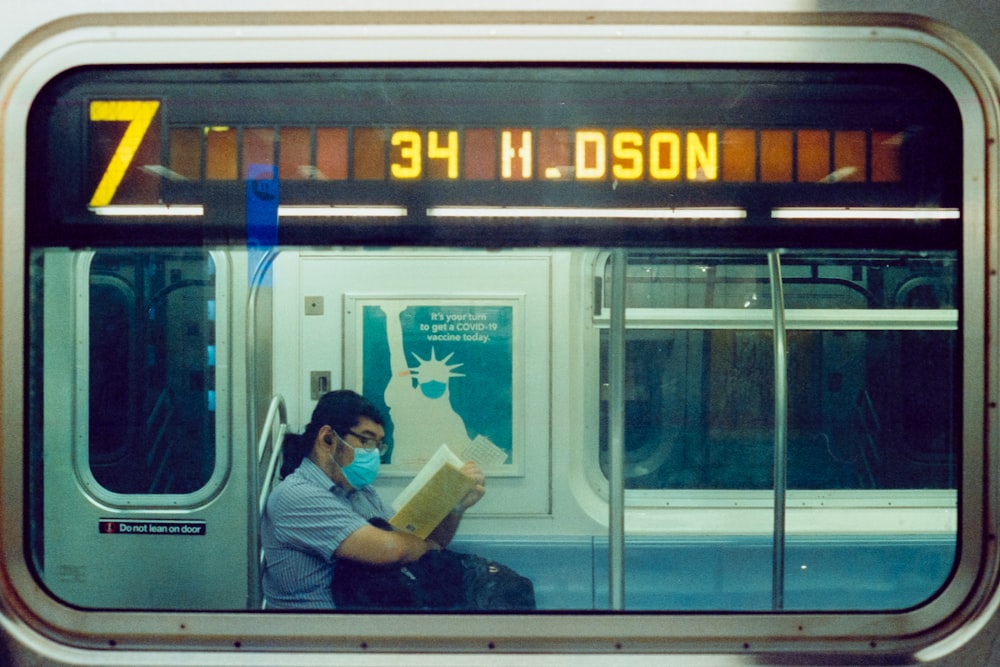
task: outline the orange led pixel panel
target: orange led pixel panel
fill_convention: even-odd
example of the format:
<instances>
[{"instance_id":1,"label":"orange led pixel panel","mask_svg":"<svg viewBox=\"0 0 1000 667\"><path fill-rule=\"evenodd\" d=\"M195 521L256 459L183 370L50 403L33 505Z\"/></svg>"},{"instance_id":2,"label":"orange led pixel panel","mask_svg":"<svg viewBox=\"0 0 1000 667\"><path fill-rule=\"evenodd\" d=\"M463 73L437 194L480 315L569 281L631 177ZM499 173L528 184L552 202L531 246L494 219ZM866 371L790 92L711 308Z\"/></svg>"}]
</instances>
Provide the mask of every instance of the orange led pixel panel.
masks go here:
<instances>
[{"instance_id":1,"label":"orange led pixel panel","mask_svg":"<svg viewBox=\"0 0 1000 667\"><path fill-rule=\"evenodd\" d=\"M243 131L243 175L245 179L249 177L251 165L264 165L274 167L275 132L273 128L248 128Z\"/></svg>"},{"instance_id":2,"label":"orange led pixel panel","mask_svg":"<svg viewBox=\"0 0 1000 667\"><path fill-rule=\"evenodd\" d=\"M792 132L783 130L766 130L760 132L760 182L792 182Z\"/></svg>"},{"instance_id":3,"label":"orange led pixel panel","mask_svg":"<svg viewBox=\"0 0 1000 667\"><path fill-rule=\"evenodd\" d=\"M862 182L866 180L867 172L867 154L866 133L862 131L836 131L834 135L834 179L838 182Z\"/></svg>"},{"instance_id":4,"label":"orange led pixel panel","mask_svg":"<svg viewBox=\"0 0 1000 667\"><path fill-rule=\"evenodd\" d=\"M229 128L207 128L206 140L205 178L211 180L233 180L237 178L237 133L235 129Z\"/></svg>"},{"instance_id":5,"label":"orange led pixel panel","mask_svg":"<svg viewBox=\"0 0 1000 667\"><path fill-rule=\"evenodd\" d=\"M426 151L427 161L426 172L427 178L434 180L457 180L460 174L459 169L462 146L459 131L447 129L428 130Z\"/></svg>"},{"instance_id":6,"label":"orange led pixel panel","mask_svg":"<svg viewBox=\"0 0 1000 667\"><path fill-rule=\"evenodd\" d=\"M496 134L493 129L468 129L463 132L464 157L462 170L463 178L467 180L495 180L496 176L497 161Z\"/></svg>"},{"instance_id":7,"label":"orange led pixel panel","mask_svg":"<svg viewBox=\"0 0 1000 667\"><path fill-rule=\"evenodd\" d=\"M816 183L825 180L830 174L830 133L825 130L805 130L796 132L796 160L797 164L796 181L806 183Z\"/></svg>"},{"instance_id":8,"label":"orange led pixel panel","mask_svg":"<svg viewBox=\"0 0 1000 667\"><path fill-rule=\"evenodd\" d=\"M365 128L354 129L353 136L353 177L358 180L384 180L386 171L385 166L386 159L385 152L385 133L381 129Z\"/></svg>"},{"instance_id":9,"label":"orange led pixel panel","mask_svg":"<svg viewBox=\"0 0 1000 667\"><path fill-rule=\"evenodd\" d=\"M505 128L500 130L500 148L499 155L501 180L510 181L525 181L534 179L534 138L532 130L525 128Z\"/></svg>"},{"instance_id":10,"label":"orange led pixel panel","mask_svg":"<svg viewBox=\"0 0 1000 667\"><path fill-rule=\"evenodd\" d=\"M657 130L650 131L648 139L648 155L649 175L652 180L663 181L670 181L677 180L682 172L681 136L679 132L671 130Z\"/></svg>"},{"instance_id":11,"label":"orange led pixel panel","mask_svg":"<svg viewBox=\"0 0 1000 667\"><path fill-rule=\"evenodd\" d=\"M168 167L179 179L198 180L201 176L201 160L203 131L196 128L175 128L169 132L169 158Z\"/></svg>"},{"instance_id":12,"label":"orange led pixel panel","mask_svg":"<svg viewBox=\"0 0 1000 667\"><path fill-rule=\"evenodd\" d=\"M646 142L644 133L637 129L622 129L612 132L610 152L611 156L611 170L613 178L620 181L636 181L644 178L646 161L644 151Z\"/></svg>"},{"instance_id":13,"label":"orange led pixel panel","mask_svg":"<svg viewBox=\"0 0 1000 667\"><path fill-rule=\"evenodd\" d=\"M902 181L900 162L900 151L903 141L903 134L892 132L873 132L871 136L871 181L879 183L896 182Z\"/></svg>"},{"instance_id":14,"label":"orange led pixel panel","mask_svg":"<svg viewBox=\"0 0 1000 667\"><path fill-rule=\"evenodd\" d=\"M685 176L687 180L707 182L719 180L718 159L718 133L711 130L686 131L685 138L685 159L686 165Z\"/></svg>"},{"instance_id":15,"label":"orange led pixel panel","mask_svg":"<svg viewBox=\"0 0 1000 667\"><path fill-rule=\"evenodd\" d=\"M722 180L729 182L752 182L756 180L756 132L752 130L727 130L722 133Z\"/></svg>"},{"instance_id":16,"label":"orange led pixel panel","mask_svg":"<svg viewBox=\"0 0 1000 667\"><path fill-rule=\"evenodd\" d=\"M568 180L573 172L574 164L571 149L570 131L560 129L542 129L538 131L537 155L539 177L545 180ZM578 170L581 165L577 165Z\"/></svg>"},{"instance_id":17,"label":"orange led pixel panel","mask_svg":"<svg viewBox=\"0 0 1000 667\"><path fill-rule=\"evenodd\" d=\"M348 130L344 128L317 128L316 136L315 178L322 180L346 180L348 176Z\"/></svg>"},{"instance_id":18,"label":"orange led pixel panel","mask_svg":"<svg viewBox=\"0 0 1000 667\"><path fill-rule=\"evenodd\" d=\"M311 154L311 132L309 128L297 127L283 127L278 130L279 144L279 166L278 170L279 178L283 180L295 180L312 178L313 174Z\"/></svg>"}]
</instances>

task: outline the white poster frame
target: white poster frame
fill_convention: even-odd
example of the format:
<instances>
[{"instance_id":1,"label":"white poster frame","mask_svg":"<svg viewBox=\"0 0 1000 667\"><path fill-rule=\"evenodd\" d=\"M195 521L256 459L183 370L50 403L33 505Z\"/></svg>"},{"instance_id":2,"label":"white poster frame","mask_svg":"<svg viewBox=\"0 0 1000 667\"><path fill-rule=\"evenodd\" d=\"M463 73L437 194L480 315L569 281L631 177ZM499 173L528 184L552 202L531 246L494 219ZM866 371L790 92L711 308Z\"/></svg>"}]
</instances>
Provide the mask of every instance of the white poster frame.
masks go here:
<instances>
[{"instance_id":1,"label":"white poster frame","mask_svg":"<svg viewBox=\"0 0 1000 667\"><path fill-rule=\"evenodd\" d=\"M415 338L425 347L422 351L404 348L402 356L397 353L393 375L406 375L416 396L420 368L426 367L431 374L451 376L463 394L466 414L462 415L470 440L482 435L507 452L508 456L504 463L483 466L489 477L524 477L524 438L525 392L523 316L525 293L481 294L399 294L345 293L344 298L344 386L364 395L383 410L391 447L378 473L386 477L409 477L421 469L423 457L401 462L397 456L394 411L386 397L388 380L380 392L369 377L366 385L365 369L380 355L385 356L390 334L375 341L366 340L366 321L373 323L374 309L382 310L382 316L412 311L399 322L411 349ZM493 361L502 365L509 363L509 385L506 377L492 380L494 391L476 396L462 385L475 380L468 374L486 361L476 358L475 351L491 346L502 346L500 358ZM499 418L505 421L502 436L480 431L474 406L488 413L487 405L505 404L504 391L509 395L509 414L493 415L494 426ZM461 445L452 447L460 457L469 452ZM447 393L452 397L452 384L449 378ZM483 441L479 438L472 447L482 447ZM397 387L403 386L400 378L394 378ZM427 440L428 457L433 453ZM426 401L426 397L418 396L416 400ZM399 363L406 363L401 373Z\"/></svg>"}]
</instances>

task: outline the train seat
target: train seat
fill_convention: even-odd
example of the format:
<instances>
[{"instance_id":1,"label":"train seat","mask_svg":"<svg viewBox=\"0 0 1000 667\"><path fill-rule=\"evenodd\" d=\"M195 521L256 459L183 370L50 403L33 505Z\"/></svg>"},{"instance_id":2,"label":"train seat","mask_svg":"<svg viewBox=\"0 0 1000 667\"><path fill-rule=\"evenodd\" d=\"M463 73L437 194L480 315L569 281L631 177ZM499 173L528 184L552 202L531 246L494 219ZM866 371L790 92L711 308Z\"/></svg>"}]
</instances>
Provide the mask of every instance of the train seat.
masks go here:
<instances>
[{"instance_id":1,"label":"train seat","mask_svg":"<svg viewBox=\"0 0 1000 667\"><path fill-rule=\"evenodd\" d=\"M864 609L877 610L910 608L928 599L947 578L955 557L954 537L929 535L897 537L881 536L789 536L786 546L785 608L807 610ZM731 535L716 537L686 536L627 537L625 559L625 610L703 611L716 610L766 611L772 609L772 541L769 535ZM533 581L538 610L600 610L608 608L607 542L606 538L514 536L459 536L451 543L454 550L478 554L505 563Z\"/></svg>"}]
</instances>

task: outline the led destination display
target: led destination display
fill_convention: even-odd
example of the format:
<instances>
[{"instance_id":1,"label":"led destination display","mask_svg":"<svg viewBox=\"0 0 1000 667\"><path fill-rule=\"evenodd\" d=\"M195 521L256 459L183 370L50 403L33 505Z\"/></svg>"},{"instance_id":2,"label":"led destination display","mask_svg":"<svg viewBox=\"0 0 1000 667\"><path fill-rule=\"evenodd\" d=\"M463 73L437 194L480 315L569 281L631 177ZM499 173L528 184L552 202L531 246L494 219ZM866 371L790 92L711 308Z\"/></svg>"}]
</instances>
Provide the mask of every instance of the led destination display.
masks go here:
<instances>
[{"instance_id":1,"label":"led destination display","mask_svg":"<svg viewBox=\"0 0 1000 667\"><path fill-rule=\"evenodd\" d=\"M706 128L610 128L486 127L450 128L309 127L206 125L195 127L164 127L160 100L92 100L90 104L90 168L95 187L89 201L91 207L147 201L157 193L156 181L223 181L249 178L250 169L271 166L282 181L395 181L533 182L753 183L895 183L901 181L900 157L907 135L897 130Z\"/></svg>"}]
</instances>

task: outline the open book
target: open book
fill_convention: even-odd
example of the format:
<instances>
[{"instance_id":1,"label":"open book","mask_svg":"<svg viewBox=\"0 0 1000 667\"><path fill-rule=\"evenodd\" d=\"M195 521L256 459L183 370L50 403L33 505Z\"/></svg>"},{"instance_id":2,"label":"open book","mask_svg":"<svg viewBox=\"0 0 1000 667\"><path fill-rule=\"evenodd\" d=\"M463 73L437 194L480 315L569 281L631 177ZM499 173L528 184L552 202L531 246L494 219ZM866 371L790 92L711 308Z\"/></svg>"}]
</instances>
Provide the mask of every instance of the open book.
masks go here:
<instances>
[{"instance_id":1,"label":"open book","mask_svg":"<svg viewBox=\"0 0 1000 667\"><path fill-rule=\"evenodd\" d=\"M396 513L388 522L399 530L411 533L425 539L458 503L474 485L474 480L460 472L464 459L473 461L485 470L502 465L508 458L507 452L490 441L486 436L478 435L467 447L460 458L444 443L440 447L411 482L391 504Z\"/></svg>"},{"instance_id":2,"label":"open book","mask_svg":"<svg viewBox=\"0 0 1000 667\"><path fill-rule=\"evenodd\" d=\"M393 508L396 512L389 522L396 529L413 534L421 538L426 538L459 502L475 484L475 480L461 472L462 461L446 444L442 445L417 475L392 503Z\"/></svg>"}]
</instances>

